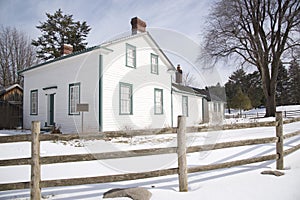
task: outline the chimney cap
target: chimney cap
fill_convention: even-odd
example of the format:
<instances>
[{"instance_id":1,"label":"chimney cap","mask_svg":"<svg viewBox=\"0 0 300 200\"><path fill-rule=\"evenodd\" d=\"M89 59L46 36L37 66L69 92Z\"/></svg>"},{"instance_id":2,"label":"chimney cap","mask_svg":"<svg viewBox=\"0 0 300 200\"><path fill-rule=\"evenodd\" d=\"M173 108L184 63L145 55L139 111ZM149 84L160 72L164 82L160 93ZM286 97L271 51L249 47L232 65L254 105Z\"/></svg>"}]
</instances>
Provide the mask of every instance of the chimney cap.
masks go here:
<instances>
[{"instance_id":1,"label":"chimney cap","mask_svg":"<svg viewBox=\"0 0 300 200\"><path fill-rule=\"evenodd\" d=\"M175 79L176 83L181 84L182 84L182 73L183 71L181 69L180 64L177 65L176 75Z\"/></svg>"},{"instance_id":2,"label":"chimney cap","mask_svg":"<svg viewBox=\"0 0 300 200\"><path fill-rule=\"evenodd\" d=\"M182 70L180 64L178 64L177 67L177 71L180 73L182 73Z\"/></svg>"}]
</instances>

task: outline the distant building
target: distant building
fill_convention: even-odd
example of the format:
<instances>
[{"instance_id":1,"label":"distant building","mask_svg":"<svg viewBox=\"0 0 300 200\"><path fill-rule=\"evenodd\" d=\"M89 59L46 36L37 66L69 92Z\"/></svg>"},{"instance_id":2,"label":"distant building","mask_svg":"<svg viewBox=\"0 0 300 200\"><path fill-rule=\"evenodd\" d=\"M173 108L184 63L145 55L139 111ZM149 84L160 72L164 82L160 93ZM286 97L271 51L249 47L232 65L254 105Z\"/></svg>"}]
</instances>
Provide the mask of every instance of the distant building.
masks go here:
<instances>
[{"instance_id":1,"label":"distant building","mask_svg":"<svg viewBox=\"0 0 300 200\"><path fill-rule=\"evenodd\" d=\"M13 85L7 88L4 88L0 89L0 128L3 129L9 129L18 127L22 127L22 123L23 119L22 120L23 110L23 105L22 107L23 101L23 89L20 85L16 84Z\"/></svg>"}]
</instances>

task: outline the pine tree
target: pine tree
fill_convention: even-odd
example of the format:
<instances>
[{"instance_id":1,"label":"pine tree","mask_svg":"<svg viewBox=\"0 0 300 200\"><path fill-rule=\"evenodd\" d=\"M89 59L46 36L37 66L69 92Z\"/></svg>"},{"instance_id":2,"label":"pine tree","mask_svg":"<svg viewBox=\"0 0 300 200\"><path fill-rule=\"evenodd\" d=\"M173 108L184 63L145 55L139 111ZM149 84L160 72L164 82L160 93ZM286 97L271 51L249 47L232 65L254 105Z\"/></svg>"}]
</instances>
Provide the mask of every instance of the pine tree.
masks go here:
<instances>
[{"instance_id":1,"label":"pine tree","mask_svg":"<svg viewBox=\"0 0 300 200\"><path fill-rule=\"evenodd\" d=\"M32 41L32 45L39 47L39 50L37 51L38 57L44 60L47 60L59 57L63 55L63 48L64 44L68 44L73 46L73 51L78 51L86 49L87 42L85 40L88 34L91 29L84 20L82 23L78 21L74 23L73 15L67 15L63 14L62 10L60 9L53 14L45 13L48 19L44 22L40 22L40 26L35 26L42 32L42 36L38 37L38 39Z\"/></svg>"},{"instance_id":2,"label":"pine tree","mask_svg":"<svg viewBox=\"0 0 300 200\"><path fill-rule=\"evenodd\" d=\"M256 108L264 104L264 97L261 80L260 76L258 71L254 71L253 73L247 74L246 79L246 93L248 96L251 102L251 105Z\"/></svg>"},{"instance_id":3,"label":"pine tree","mask_svg":"<svg viewBox=\"0 0 300 200\"><path fill-rule=\"evenodd\" d=\"M300 104L300 66L298 62L296 61L292 61L291 66L290 64L288 72L289 76L290 93L289 96L290 96L289 100L291 104Z\"/></svg>"},{"instance_id":4,"label":"pine tree","mask_svg":"<svg viewBox=\"0 0 300 200\"><path fill-rule=\"evenodd\" d=\"M247 83L246 77L246 73L243 68L241 68L234 72L233 73L229 78L229 80L230 80L234 83L239 86L242 91L242 92L246 92L247 86L246 81Z\"/></svg>"},{"instance_id":5,"label":"pine tree","mask_svg":"<svg viewBox=\"0 0 300 200\"><path fill-rule=\"evenodd\" d=\"M228 109L233 108L232 105L233 103L236 108L235 100L236 102L236 93L240 91L237 90L241 90L242 94L247 96L247 97L250 101L250 105L256 108L264 104L264 97L261 80L260 76L258 71L255 71L252 73L247 74L243 69L240 69L236 71L229 77L229 81L225 84L225 88L227 100L227 105Z\"/></svg>"},{"instance_id":6,"label":"pine tree","mask_svg":"<svg viewBox=\"0 0 300 200\"><path fill-rule=\"evenodd\" d=\"M247 75L243 68L237 70L229 77L229 81L225 84L225 89L227 101L227 107L230 114L230 108L238 108L240 107L236 105L236 95L239 89L244 94L246 94L248 89L247 77Z\"/></svg>"},{"instance_id":7,"label":"pine tree","mask_svg":"<svg viewBox=\"0 0 300 200\"><path fill-rule=\"evenodd\" d=\"M276 92L276 101L277 105L287 105L289 100L289 83L288 72L287 70L282 63L280 63L278 71L277 83Z\"/></svg>"},{"instance_id":8,"label":"pine tree","mask_svg":"<svg viewBox=\"0 0 300 200\"><path fill-rule=\"evenodd\" d=\"M227 102L227 107L230 114L230 108L236 108L235 99L238 88L239 89L243 90L244 88L244 81L246 74L242 67L241 69L236 70L229 78L228 82L225 85L225 90Z\"/></svg>"},{"instance_id":9,"label":"pine tree","mask_svg":"<svg viewBox=\"0 0 300 200\"><path fill-rule=\"evenodd\" d=\"M239 87L237 90L237 91L232 101L232 107L236 109L239 109L240 111L240 115L242 110L248 110L252 108L251 102L248 96L246 95L248 94L243 93L241 88Z\"/></svg>"},{"instance_id":10,"label":"pine tree","mask_svg":"<svg viewBox=\"0 0 300 200\"><path fill-rule=\"evenodd\" d=\"M227 107L229 115L231 113L230 110L232 107L233 109L233 102L236 90L236 84L231 80L229 80L225 85L226 98L227 102Z\"/></svg>"}]
</instances>

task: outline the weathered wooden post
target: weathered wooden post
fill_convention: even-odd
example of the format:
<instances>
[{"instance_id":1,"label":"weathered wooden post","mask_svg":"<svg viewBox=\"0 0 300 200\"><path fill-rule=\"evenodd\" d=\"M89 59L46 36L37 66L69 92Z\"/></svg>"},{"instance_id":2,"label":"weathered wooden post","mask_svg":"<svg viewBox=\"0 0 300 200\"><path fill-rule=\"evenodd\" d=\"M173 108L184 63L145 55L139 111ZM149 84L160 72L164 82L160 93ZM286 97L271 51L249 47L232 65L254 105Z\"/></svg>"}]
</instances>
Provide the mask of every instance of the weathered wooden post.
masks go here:
<instances>
[{"instance_id":1,"label":"weathered wooden post","mask_svg":"<svg viewBox=\"0 0 300 200\"><path fill-rule=\"evenodd\" d=\"M278 156L278 159L276 161L276 168L279 170L283 170L283 161L284 157L283 150L283 119L282 112L276 112L276 136L278 139L277 143L276 144L276 152Z\"/></svg>"},{"instance_id":2,"label":"weathered wooden post","mask_svg":"<svg viewBox=\"0 0 300 200\"><path fill-rule=\"evenodd\" d=\"M41 195L40 182L41 178L40 163L39 164L40 156L40 143L39 139L40 129L40 122L38 121L32 121L32 125L31 130L32 132L31 137L32 135L31 152L31 180L30 184L31 192L31 199L33 200L37 200L41 199Z\"/></svg>"},{"instance_id":3,"label":"weathered wooden post","mask_svg":"<svg viewBox=\"0 0 300 200\"><path fill-rule=\"evenodd\" d=\"M186 151L186 117L184 116L178 116L178 120L177 139L177 145L178 151L177 149L178 159L178 166L179 184L179 191L182 192L187 192L188 190L187 171Z\"/></svg>"}]
</instances>

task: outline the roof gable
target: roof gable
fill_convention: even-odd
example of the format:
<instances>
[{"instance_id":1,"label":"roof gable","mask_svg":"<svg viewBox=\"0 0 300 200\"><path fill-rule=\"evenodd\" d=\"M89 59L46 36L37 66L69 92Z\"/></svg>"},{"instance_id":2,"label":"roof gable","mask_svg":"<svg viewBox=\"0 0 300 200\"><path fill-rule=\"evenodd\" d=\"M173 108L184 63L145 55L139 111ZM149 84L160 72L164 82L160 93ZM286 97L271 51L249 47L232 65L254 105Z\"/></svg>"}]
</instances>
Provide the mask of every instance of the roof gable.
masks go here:
<instances>
[{"instance_id":1,"label":"roof gable","mask_svg":"<svg viewBox=\"0 0 300 200\"><path fill-rule=\"evenodd\" d=\"M70 58L72 58L82 54L100 49L105 53L108 53L114 51L110 49L109 50L109 46L116 43L121 42L122 42L138 37L143 37L147 40L145 41L152 43L152 48L156 49L158 54L160 54L163 61L167 63L167 65L169 68L169 70L174 70L175 72L175 67L159 46L148 32L143 32L145 33L140 33L132 35L129 35L105 42L97 46L91 47L81 51L75 52L72 53L52 60L46 61L46 62L31 66L18 72L18 73L22 75L24 73L40 67L46 66L47 65L53 63Z\"/></svg>"},{"instance_id":2,"label":"roof gable","mask_svg":"<svg viewBox=\"0 0 300 200\"><path fill-rule=\"evenodd\" d=\"M109 48L109 46L114 44L117 43L128 41L128 40L140 37L143 37L146 41L156 53L160 55L160 57L166 64L169 68L169 70L173 70L175 71L176 69L173 64L166 55L155 40L154 39L149 32L142 32L144 33L133 34L132 36L132 34L115 39L107 42L102 43L101 46L103 46Z\"/></svg>"},{"instance_id":3,"label":"roof gable","mask_svg":"<svg viewBox=\"0 0 300 200\"><path fill-rule=\"evenodd\" d=\"M4 100L8 101L7 100L11 102L12 101L22 101L23 88L18 84L15 84L11 86L4 89L1 89L0 92L0 100Z\"/></svg>"}]
</instances>

